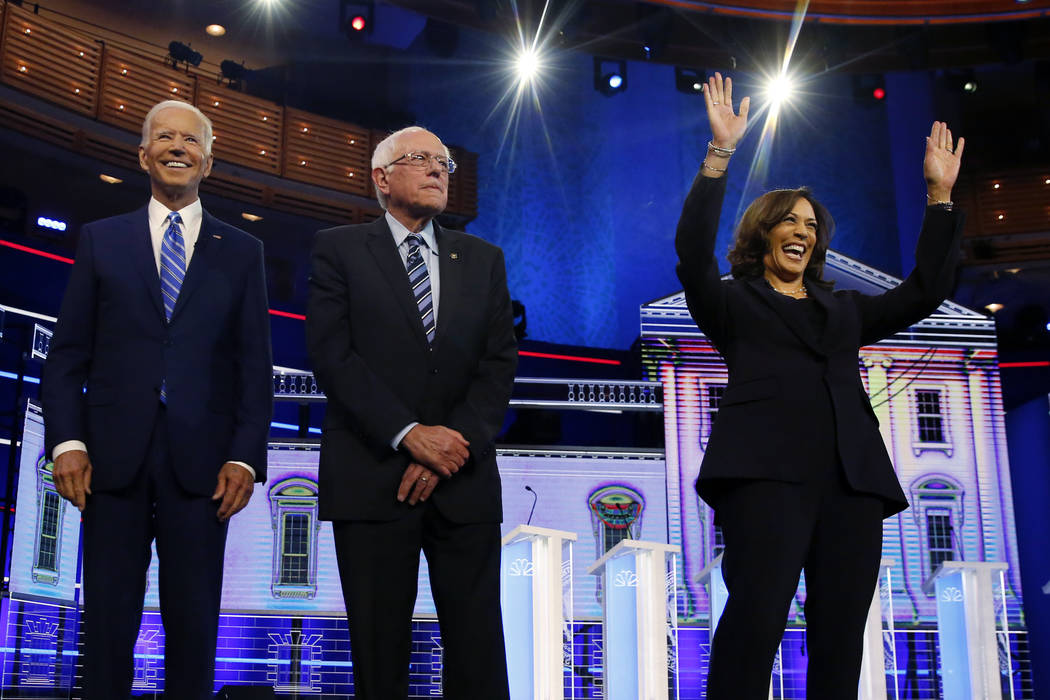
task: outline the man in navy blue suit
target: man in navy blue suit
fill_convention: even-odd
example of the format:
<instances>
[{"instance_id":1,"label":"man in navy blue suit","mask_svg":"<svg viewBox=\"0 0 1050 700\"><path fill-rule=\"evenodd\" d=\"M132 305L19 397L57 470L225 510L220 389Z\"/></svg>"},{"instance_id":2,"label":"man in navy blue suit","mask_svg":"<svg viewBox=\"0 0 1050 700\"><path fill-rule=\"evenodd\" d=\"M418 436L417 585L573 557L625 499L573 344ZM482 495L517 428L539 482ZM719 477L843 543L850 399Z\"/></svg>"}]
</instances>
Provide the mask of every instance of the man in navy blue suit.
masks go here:
<instances>
[{"instance_id":1,"label":"man in navy blue suit","mask_svg":"<svg viewBox=\"0 0 1050 700\"><path fill-rule=\"evenodd\" d=\"M201 206L197 188L212 169L212 123L197 108L177 100L158 103L145 118L139 150L140 166L149 173L152 197L146 208L86 225L81 229L75 262L50 347L42 388L47 452L53 456L56 487L83 515L84 649L85 697L94 700L127 698L131 691L134 649L140 623L152 542L155 538L159 561L159 595L165 634L165 691L169 699L211 698L227 521L247 504L255 481L265 481L267 440L272 408L272 363L262 244L257 239L210 216Z\"/></svg>"}]
</instances>

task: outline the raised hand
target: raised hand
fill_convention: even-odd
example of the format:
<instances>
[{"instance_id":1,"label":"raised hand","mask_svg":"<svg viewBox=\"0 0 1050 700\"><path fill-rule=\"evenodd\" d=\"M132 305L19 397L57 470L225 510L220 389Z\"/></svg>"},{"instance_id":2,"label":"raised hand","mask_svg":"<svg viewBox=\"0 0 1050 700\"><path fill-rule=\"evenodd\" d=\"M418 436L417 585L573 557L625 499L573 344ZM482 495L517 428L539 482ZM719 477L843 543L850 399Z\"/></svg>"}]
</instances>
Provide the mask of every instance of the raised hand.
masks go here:
<instances>
[{"instance_id":1,"label":"raised hand","mask_svg":"<svg viewBox=\"0 0 1050 700\"><path fill-rule=\"evenodd\" d=\"M957 144L953 144L952 134L946 123L934 121L927 139L923 170L928 189L928 194L931 201L950 201L951 191L958 177L965 139L960 137Z\"/></svg>"},{"instance_id":2,"label":"raised hand","mask_svg":"<svg viewBox=\"0 0 1050 700\"><path fill-rule=\"evenodd\" d=\"M704 97L709 121L712 133L712 143L721 148L733 149L743 136L746 130L750 98L745 96L739 103L739 114L735 114L732 105L732 81L730 77L723 78L717 71L713 77L709 77L704 89Z\"/></svg>"}]
</instances>

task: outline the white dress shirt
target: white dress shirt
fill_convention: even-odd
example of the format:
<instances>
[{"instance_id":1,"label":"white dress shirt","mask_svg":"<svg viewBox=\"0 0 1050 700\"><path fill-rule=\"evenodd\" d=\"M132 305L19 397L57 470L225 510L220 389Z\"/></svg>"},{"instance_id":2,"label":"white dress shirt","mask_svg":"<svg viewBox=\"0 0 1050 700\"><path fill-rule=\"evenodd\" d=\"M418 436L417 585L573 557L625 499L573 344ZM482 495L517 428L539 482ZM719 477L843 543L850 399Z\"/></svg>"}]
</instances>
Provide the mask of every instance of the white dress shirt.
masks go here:
<instances>
[{"instance_id":1,"label":"white dress shirt","mask_svg":"<svg viewBox=\"0 0 1050 700\"><path fill-rule=\"evenodd\" d=\"M423 238L423 243L420 247L420 252L427 267L430 279L435 329L437 329L440 291L439 252L433 223L431 220L421 231L415 232ZM387 211L385 217L407 273L407 262L410 245L406 239L412 232ZM419 422L412 422L400 431L391 442L391 446L396 450L405 436Z\"/></svg>"},{"instance_id":2,"label":"white dress shirt","mask_svg":"<svg viewBox=\"0 0 1050 700\"><path fill-rule=\"evenodd\" d=\"M195 246L199 236L203 214L202 202L198 199L177 212L182 220L181 230L184 240L186 269L188 270ZM168 227L168 217L171 211L163 204L151 196L147 210L152 248L159 277L161 262L161 251L164 235ZM79 440L69 440L56 445L53 451L53 461L65 452L75 450L87 451L86 443ZM232 462L249 470L254 480L255 470L246 463L236 461Z\"/></svg>"}]
</instances>

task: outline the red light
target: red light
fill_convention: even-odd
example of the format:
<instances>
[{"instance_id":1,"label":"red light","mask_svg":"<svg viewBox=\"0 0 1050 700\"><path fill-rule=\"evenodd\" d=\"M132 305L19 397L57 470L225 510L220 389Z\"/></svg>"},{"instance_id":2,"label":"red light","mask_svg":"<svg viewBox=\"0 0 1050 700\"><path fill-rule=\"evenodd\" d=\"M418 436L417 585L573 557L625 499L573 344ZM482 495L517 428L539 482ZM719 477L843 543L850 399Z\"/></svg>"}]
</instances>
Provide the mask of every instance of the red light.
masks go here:
<instances>
[{"instance_id":1,"label":"red light","mask_svg":"<svg viewBox=\"0 0 1050 700\"><path fill-rule=\"evenodd\" d=\"M366 26L366 20L364 16L360 15L355 15L351 21L351 27L356 31L363 31Z\"/></svg>"},{"instance_id":2,"label":"red light","mask_svg":"<svg viewBox=\"0 0 1050 700\"><path fill-rule=\"evenodd\" d=\"M885 98L886 92L882 87L878 87L873 90L872 95L877 100L881 100Z\"/></svg>"}]
</instances>

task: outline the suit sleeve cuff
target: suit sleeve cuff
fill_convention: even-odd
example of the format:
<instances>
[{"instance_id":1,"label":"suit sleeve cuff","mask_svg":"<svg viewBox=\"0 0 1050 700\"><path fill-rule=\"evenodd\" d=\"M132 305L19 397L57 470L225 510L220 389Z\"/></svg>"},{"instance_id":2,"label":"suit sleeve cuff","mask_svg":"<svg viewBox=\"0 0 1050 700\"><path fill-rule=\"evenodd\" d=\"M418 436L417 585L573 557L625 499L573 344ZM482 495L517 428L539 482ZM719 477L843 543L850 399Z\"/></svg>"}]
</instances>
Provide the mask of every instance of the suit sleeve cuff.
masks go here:
<instances>
[{"instance_id":1,"label":"suit sleeve cuff","mask_svg":"<svg viewBox=\"0 0 1050 700\"><path fill-rule=\"evenodd\" d=\"M398 450L404 437L416 426L420 424L417 422L413 422L409 424L398 433L391 442L391 446L395 451Z\"/></svg>"},{"instance_id":2,"label":"suit sleeve cuff","mask_svg":"<svg viewBox=\"0 0 1050 700\"><path fill-rule=\"evenodd\" d=\"M53 450L52 457L52 461L56 461L60 455L70 451L78 450L87 452L87 447L84 442L77 440L70 440L57 444Z\"/></svg>"},{"instance_id":3,"label":"suit sleeve cuff","mask_svg":"<svg viewBox=\"0 0 1050 700\"><path fill-rule=\"evenodd\" d=\"M256 472L251 466L246 463L238 461L231 460L230 463L236 464L242 467L248 471L251 475L254 481L256 477Z\"/></svg>"}]
</instances>

